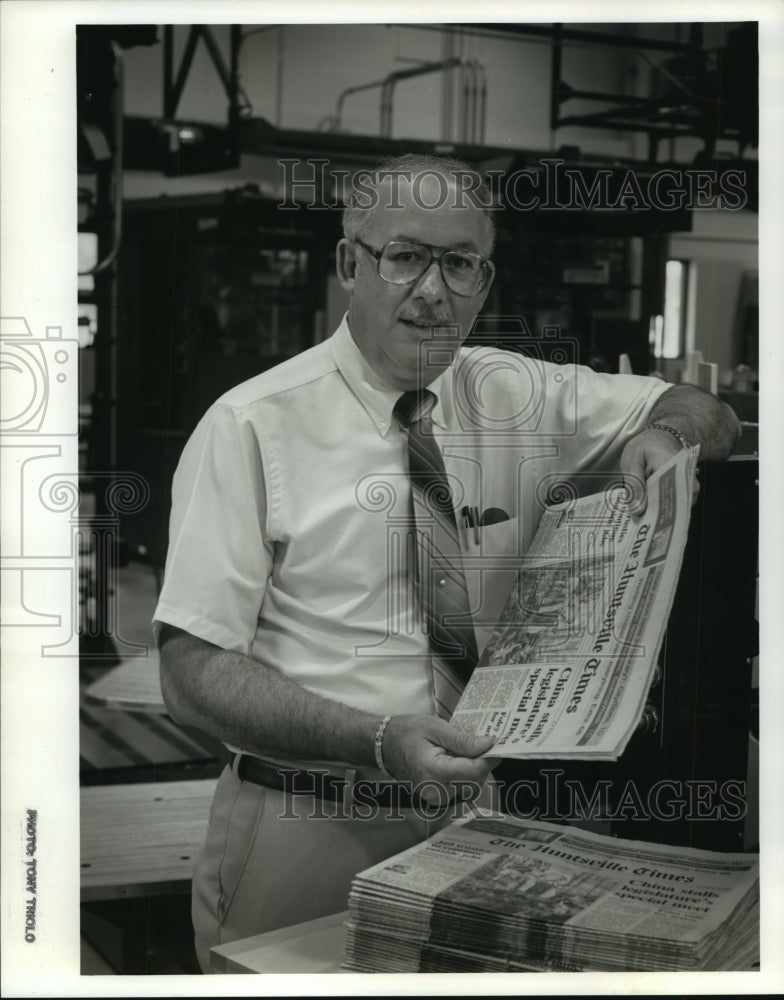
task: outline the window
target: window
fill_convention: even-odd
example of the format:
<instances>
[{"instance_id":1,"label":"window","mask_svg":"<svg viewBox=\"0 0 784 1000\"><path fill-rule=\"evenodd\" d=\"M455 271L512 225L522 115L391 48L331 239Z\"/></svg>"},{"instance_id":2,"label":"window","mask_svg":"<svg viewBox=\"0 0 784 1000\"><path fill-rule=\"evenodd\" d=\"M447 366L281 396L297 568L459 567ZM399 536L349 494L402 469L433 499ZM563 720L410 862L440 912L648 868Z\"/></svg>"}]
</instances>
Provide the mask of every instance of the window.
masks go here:
<instances>
[{"instance_id":1,"label":"window","mask_svg":"<svg viewBox=\"0 0 784 1000\"><path fill-rule=\"evenodd\" d=\"M654 352L656 357L671 358L683 357L687 347L687 332L689 312L690 264L684 260L672 259L667 261L665 272L664 312L660 335L656 339Z\"/></svg>"}]
</instances>

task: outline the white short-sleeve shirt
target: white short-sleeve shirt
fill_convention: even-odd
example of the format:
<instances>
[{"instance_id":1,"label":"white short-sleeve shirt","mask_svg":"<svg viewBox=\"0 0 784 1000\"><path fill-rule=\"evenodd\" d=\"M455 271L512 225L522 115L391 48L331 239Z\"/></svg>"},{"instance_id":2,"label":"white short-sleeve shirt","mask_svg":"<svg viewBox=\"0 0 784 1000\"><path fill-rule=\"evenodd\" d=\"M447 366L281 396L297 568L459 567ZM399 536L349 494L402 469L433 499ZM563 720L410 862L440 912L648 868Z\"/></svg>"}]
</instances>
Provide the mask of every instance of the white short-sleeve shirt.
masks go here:
<instances>
[{"instance_id":1,"label":"white short-sleeve shirt","mask_svg":"<svg viewBox=\"0 0 784 1000\"><path fill-rule=\"evenodd\" d=\"M408 511L407 438L391 412L400 393L381 385L355 345L345 319L332 338L229 391L210 408L187 443L174 476L169 546L163 585L155 617L225 649L238 651L291 677L310 690L364 710L386 714L434 712L433 681L428 647L406 565L402 535ZM513 352L479 347L460 349L451 367L430 387L438 397L432 419L453 490L479 649L485 647L553 487L564 479L615 469L624 442L644 427L653 404L669 386L656 378L599 374L582 366L549 364ZM464 505L505 518L476 532L459 517Z\"/></svg>"}]
</instances>

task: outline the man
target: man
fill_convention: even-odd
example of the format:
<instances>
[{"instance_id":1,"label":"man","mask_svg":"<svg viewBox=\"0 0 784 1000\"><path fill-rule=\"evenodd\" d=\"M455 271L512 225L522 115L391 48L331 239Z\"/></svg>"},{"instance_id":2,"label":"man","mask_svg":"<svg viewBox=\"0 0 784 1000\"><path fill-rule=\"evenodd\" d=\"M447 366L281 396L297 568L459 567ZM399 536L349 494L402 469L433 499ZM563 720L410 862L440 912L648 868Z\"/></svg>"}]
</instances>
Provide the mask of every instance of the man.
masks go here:
<instances>
[{"instance_id":1,"label":"man","mask_svg":"<svg viewBox=\"0 0 784 1000\"><path fill-rule=\"evenodd\" d=\"M512 352L461 348L492 285L493 226L466 165L438 158L405 157L387 164L347 209L337 253L338 277L349 298L347 317L330 340L230 391L208 411L184 451L174 482L170 550L157 614L163 693L173 718L212 733L239 755L218 782L207 841L195 872L193 914L200 962L207 968L209 946L343 909L354 873L428 836L449 814L429 819L420 801L437 801L439 789L482 785L494 761L481 756L490 746L450 727L439 689L434 630L423 622L415 556L402 543L412 502L408 448L415 420L425 420L440 445L466 559L464 582L475 618L464 634L480 654L515 577L495 567L493 556L523 553L535 531L542 504L536 488L550 476L612 467L645 479L688 441L701 444L703 458L725 458L738 438L733 412L706 394L653 379L595 374L586 369L535 364ZM400 783L389 789L364 812L349 807L358 778L390 778ZM397 401L411 391L433 409L404 417ZM480 526L460 511L502 511L497 523ZM486 560L481 572L471 570L474 555Z\"/></svg>"}]
</instances>

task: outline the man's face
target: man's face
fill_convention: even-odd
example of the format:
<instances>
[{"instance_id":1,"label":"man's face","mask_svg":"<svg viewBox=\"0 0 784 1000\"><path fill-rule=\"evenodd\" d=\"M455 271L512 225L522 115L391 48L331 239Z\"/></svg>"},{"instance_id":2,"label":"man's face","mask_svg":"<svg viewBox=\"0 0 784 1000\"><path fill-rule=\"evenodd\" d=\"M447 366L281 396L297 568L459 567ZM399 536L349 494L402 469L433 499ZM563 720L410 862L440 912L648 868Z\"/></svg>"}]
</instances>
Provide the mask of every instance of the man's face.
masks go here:
<instances>
[{"instance_id":1,"label":"man's face","mask_svg":"<svg viewBox=\"0 0 784 1000\"><path fill-rule=\"evenodd\" d=\"M376 260L360 245L342 239L338 246L338 273L343 287L350 296L348 319L352 337L375 372L391 387L404 390L429 385L449 364L468 333L489 292L490 282L480 294L468 298L455 293L445 285L438 262L434 259L421 277L408 285L389 284L378 275ZM379 202L372 215L370 225L361 235L361 241L379 252L389 240L425 244L437 253L444 249L460 249L485 256L487 251L487 222L481 210L455 199L453 181L450 177L449 197L444 198L446 187L433 176L423 176L417 186L400 175L383 182L378 190Z\"/></svg>"}]
</instances>

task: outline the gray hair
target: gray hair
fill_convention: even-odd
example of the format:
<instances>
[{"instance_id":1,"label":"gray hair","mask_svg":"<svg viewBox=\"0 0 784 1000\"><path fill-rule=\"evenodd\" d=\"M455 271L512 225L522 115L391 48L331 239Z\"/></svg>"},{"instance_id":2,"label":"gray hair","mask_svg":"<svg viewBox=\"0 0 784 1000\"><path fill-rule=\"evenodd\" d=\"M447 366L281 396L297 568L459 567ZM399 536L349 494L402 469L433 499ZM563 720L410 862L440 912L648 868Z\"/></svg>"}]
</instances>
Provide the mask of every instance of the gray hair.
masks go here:
<instances>
[{"instance_id":1,"label":"gray hair","mask_svg":"<svg viewBox=\"0 0 784 1000\"><path fill-rule=\"evenodd\" d=\"M426 174L434 174L440 176L453 176L457 179L456 188L460 195L460 204L473 206L483 212L486 225L486 244L482 251L489 256L492 252L495 240L495 227L492 215L492 197L489 187L480 173L463 161L453 157L411 153L390 158L381 162L372 171L359 171L354 175L352 189L343 212L342 223L344 236L350 240L363 236L369 227L375 210L381 201L379 189L384 179L391 174L400 174L410 178ZM469 181L466 186L462 181L463 177Z\"/></svg>"}]
</instances>

